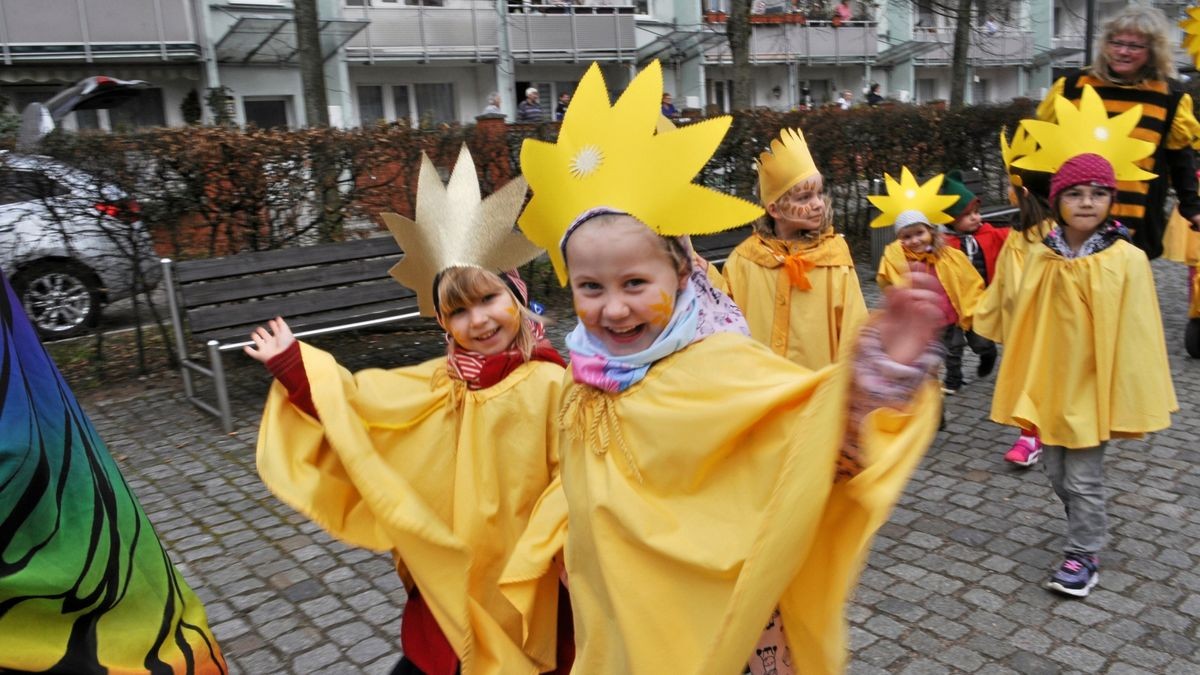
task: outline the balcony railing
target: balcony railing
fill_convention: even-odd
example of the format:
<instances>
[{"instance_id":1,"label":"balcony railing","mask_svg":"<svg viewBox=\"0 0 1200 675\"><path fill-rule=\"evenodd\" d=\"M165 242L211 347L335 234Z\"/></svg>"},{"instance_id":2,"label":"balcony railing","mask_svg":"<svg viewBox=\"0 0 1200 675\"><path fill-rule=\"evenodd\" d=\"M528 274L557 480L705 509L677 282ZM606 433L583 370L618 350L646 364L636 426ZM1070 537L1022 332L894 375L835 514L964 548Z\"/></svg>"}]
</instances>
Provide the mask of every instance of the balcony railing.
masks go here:
<instances>
[{"instance_id":1,"label":"balcony railing","mask_svg":"<svg viewBox=\"0 0 1200 675\"><path fill-rule=\"evenodd\" d=\"M1032 32L1010 29L999 29L989 34L976 30L972 30L968 58L972 66L991 66L1030 65L1034 58L1034 37ZM935 43L936 46L920 53L914 59L917 65L938 66L951 64L955 29L946 27L931 28L927 27L915 27L913 31L914 42Z\"/></svg>"},{"instance_id":2,"label":"balcony railing","mask_svg":"<svg viewBox=\"0 0 1200 675\"><path fill-rule=\"evenodd\" d=\"M74 0L1 0L0 5L0 55L5 66L17 61L94 61L118 58L164 61L198 60L200 53L187 0L89 0L85 3Z\"/></svg>"},{"instance_id":3,"label":"balcony railing","mask_svg":"<svg viewBox=\"0 0 1200 675\"><path fill-rule=\"evenodd\" d=\"M500 47L500 21L494 1L481 0L476 2L459 2L449 7L412 6L355 8L345 10L346 18L367 18L371 25L347 44L347 57L354 61L398 60L403 61L461 60L486 61L496 60ZM635 9L634 5L600 5L534 4L514 3L504 18L508 32L509 52L520 61L634 60L636 56Z\"/></svg>"},{"instance_id":4,"label":"balcony railing","mask_svg":"<svg viewBox=\"0 0 1200 675\"><path fill-rule=\"evenodd\" d=\"M810 21L806 23L786 23L756 24L752 26L751 45L751 61L757 63L848 64L870 63L877 52L876 22L870 21L849 21L836 27L828 21ZM705 52L708 63L732 63L732 57L727 42L722 41Z\"/></svg>"}]
</instances>

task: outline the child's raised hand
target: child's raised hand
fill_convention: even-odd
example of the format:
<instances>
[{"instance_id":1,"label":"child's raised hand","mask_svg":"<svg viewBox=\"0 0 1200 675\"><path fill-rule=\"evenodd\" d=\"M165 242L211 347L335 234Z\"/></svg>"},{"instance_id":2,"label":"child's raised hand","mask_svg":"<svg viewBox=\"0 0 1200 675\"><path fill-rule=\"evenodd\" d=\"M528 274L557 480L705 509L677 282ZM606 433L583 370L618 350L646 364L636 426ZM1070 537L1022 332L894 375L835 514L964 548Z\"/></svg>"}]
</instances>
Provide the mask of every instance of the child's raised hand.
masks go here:
<instances>
[{"instance_id":1,"label":"child's raised hand","mask_svg":"<svg viewBox=\"0 0 1200 675\"><path fill-rule=\"evenodd\" d=\"M243 349L247 355L265 365L270 359L286 350L296 340L290 328L280 316L270 320L267 327L259 326L250 334L255 346L246 345Z\"/></svg>"},{"instance_id":2,"label":"child's raised hand","mask_svg":"<svg viewBox=\"0 0 1200 675\"><path fill-rule=\"evenodd\" d=\"M903 286L892 286L885 289L884 309L877 321L881 343L886 354L894 361L904 364L911 364L923 353L945 325L945 315L942 306L938 280L933 275L914 270L908 277L909 283Z\"/></svg>"}]
</instances>

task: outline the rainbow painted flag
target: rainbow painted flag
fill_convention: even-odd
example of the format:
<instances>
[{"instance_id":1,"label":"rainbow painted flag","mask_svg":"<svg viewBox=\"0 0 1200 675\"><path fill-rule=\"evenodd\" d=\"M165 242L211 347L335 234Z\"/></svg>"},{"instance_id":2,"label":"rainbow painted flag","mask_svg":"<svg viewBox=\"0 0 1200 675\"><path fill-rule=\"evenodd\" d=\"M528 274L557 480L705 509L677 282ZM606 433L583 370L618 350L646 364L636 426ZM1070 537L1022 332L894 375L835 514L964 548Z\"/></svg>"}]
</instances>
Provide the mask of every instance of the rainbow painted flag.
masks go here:
<instances>
[{"instance_id":1,"label":"rainbow painted flag","mask_svg":"<svg viewBox=\"0 0 1200 675\"><path fill-rule=\"evenodd\" d=\"M0 622L0 672L38 672L89 675L95 673L227 674L227 666L208 624L204 607L171 563L152 526L97 433L40 342L4 274L0 304Z\"/></svg>"}]
</instances>

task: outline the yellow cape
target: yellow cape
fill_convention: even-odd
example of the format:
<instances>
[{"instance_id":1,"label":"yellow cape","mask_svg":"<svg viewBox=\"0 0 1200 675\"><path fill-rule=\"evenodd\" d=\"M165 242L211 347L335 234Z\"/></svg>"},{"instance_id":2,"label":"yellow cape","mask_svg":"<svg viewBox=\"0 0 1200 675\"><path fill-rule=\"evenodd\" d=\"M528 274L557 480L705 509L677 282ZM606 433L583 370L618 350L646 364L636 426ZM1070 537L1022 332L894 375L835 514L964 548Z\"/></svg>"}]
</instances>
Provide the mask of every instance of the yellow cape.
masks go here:
<instances>
[{"instance_id":1,"label":"yellow cape","mask_svg":"<svg viewBox=\"0 0 1200 675\"><path fill-rule=\"evenodd\" d=\"M539 673L554 668L558 574L534 580L540 604L530 611L532 628L523 636L522 617L498 592L497 579L537 500L558 472L554 420L561 390L562 367L544 362L525 363L491 388L472 392L445 376L445 358L395 370L369 369L353 375L338 365L330 354L302 344L302 355L320 422L289 404L285 388L276 381L268 397L258 441L257 462L262 480L278 497L345 543L370 549L394 551L400 575L417 586L462 663L462 673Z\"/></svg>"},{"instance_id":2,"label":"yellow cape","mask_svg":"<svg viewBox=\"0 0 1200 675\"><path fill-rule=\"evenodd\" d=\"M529 555L514 556L504 574L503 591L520 608L532 590L520 581L544 574L556 545L564 543L577 637L576 675L610 673L741 674L773 610L779 606L798 673L834 673L844 669L846 644L844 605L865 558L870 539L887 514L936 431L940 396L933 382L923 388L912 411L878 410L865 417L860 438L866 469L850 480L834 485L834 471L846 421L848 366L832 366L814 374L781 358L747 337L725 333L709 337L655 364L642 382L617 395L570 383L564 409L562 490L546 499L548 516L527 534Z\"/></svg>"},{"instance_id":3,"label":"yellow cape","mask_svg":"<svg viewBox=\"0 0 1200 675\"><path fill-rule=\"evenodd\" d=\"M815 370L835 362L843 344L849 344L868 316L854 264L844 237L835 235L823 237L815 244L805 246L800 243L766 239L755 233L736 247L722 269L730 296L743 311L754 339L765 344L774 352L800 365ZM790 255L799 255L814 266L806 272L812 289L798 290L790 281L783 259Z\"/></svg>"},{"instance_id":4,"label":"yellow cape","mask_svg":"<svg viewBox=\"0 0 1200 675\"><path fill-rule=\"evenodd\" d=\"M1089 448L1115 437L1135 437L1170 426L1170 413L1178 409L1172 383L1153 276L1145 254L1123 239L1102 252L1069 261L1045 246L1032 250L1025 268L1020 295L1006 342L991 409L992 420L1026 429L1037 428L1043 443L1070 448Z\"/></svg>"},{"instance_id":5,"label":"yellow cape","mask_svg":"<svg viewBox=\"0 0 1200 675\"><path fill-rule=\"evenodd\" d=\"M935 272L958 316L958 325L965 330L972 329L973 315L983 294L983 279L963 252L948 246L942 246L936 254ZM910 262L900 241L893 241L887 245L881 258L876 279L881 288L902 283L910 268Z\"/></svg>"},{"instance_id":6,"label":"yellow cape","mask_svg":"<svg viewBox=\"0 0 1200 675\"><path fill-rule=\"evenodd\" d=\"M1188 314L1189 318L1200 318L1200 232L1190 230L1190 222L1182 217L1178 210L1174 210L1168 223L1164 237L1164 249L1163 258L1182 263L1197 270L1192 279L1192 286L1191 301Z\"/></svg>"},{"instance_id":7,"label":"yellow cape","mask_svg":"<svg viewBox=\"0 0 1200 675\"><path fill-rule=\"evenodd\" d=\"M985 289L973 316L973 332L998 343L1003 343L1006 330L1011 324L1011 317L1016 305L1026 258L1030 250L1041 246L1041 242L1053 226L1053 221L1048 220L1026 232L1011 232L998 254L992 281Z\"/></svg>"}]
</instances>

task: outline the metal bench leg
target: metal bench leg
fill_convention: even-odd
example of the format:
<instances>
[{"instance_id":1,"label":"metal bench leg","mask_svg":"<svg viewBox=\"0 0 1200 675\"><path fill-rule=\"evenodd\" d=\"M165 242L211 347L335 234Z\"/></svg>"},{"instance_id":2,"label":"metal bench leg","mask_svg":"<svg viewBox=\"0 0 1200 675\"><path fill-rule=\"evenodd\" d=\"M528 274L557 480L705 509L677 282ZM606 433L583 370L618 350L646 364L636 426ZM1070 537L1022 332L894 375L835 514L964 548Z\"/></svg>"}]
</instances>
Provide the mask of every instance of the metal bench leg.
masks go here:
<instances>
[{"instance_id":1,"label":"metal bench leg","mask_svg":"<svg viewBox=\"0 0 1200 675\"><path fill-rule=\"evenodd\" d=\"M184 386L185 394L189 399L194 399L196 395L191 372L187 365L189 358L181 313L175 285L173 261L169 258L162 258L160 261L175 341L176 353L180 363L180 371Z\"/></svg>"},{"instance_id":2,"label":"metal bench leg","mask_svg":"<svg viewBox=\"0 0 1200 675\"><path fill-rule=\"evenodd\" d=\"M212 371L214 386L216 392L218 408L222 424L226 433L232 433L233 427L229 395L227 389L223 363L218 341L210 340L207 344Z\"/></svg>"}]
</instances>

